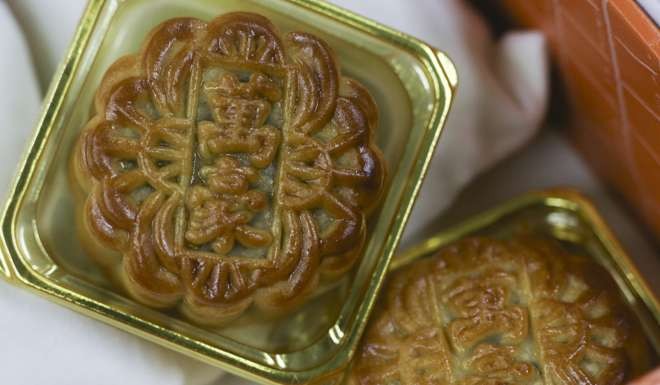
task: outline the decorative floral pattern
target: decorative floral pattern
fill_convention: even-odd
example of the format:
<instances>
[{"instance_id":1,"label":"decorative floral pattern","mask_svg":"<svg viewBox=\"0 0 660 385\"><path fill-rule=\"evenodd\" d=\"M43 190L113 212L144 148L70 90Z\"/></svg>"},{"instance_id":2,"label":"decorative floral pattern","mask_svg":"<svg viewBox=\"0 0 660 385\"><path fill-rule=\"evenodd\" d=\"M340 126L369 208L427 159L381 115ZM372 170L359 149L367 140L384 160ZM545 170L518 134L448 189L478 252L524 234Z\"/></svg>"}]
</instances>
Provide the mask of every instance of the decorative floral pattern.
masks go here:
<instances>
[{"instance_id":1,"label":"decorative floral pattern","mask_svg":"<svg viewBox=\"0 0 660 385\"><path fill-rule=\"evenodd\" d=\"M184 314L201 323L220 324L237 316L255 301L263 310L282 311L301 302L323 277L337 277L349 269L360 255L366 236L365 216L377 205L384 186L384 164L373 137L377 122L377 110L368 92L355 81L341 77L331 51L324 41L305 33L291 32L282 41L274 26L265 18L248 12L223 15L208 23L192 18L171 19L153 30L138 55L124 57L111 66L100 85L95 102L96 113L82 132L73 161L74 174L87 197L82 213L82 236L92 240L89 252L103 259L113 253L122 255L119 269L107 262L130 294L142 302L159 307L170 307L181 303Z\"/></svg>"}]
</instances>

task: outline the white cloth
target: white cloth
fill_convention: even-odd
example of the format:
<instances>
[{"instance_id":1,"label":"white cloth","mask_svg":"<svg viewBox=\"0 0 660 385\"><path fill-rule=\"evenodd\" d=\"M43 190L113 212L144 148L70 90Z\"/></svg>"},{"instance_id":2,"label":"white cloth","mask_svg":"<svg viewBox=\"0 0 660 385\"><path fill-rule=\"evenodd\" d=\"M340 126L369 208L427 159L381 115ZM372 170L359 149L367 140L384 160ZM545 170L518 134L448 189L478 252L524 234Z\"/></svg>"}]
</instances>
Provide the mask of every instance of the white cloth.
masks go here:
<instances>
[{"instance_id":1,"label":"white cloth","mask_svg":"<svg viewBox=\"0 0 660 385\"><path fill-rule=\"evenodd\" d=\"M637 0L638 3L655 22L656 24L660 25L660 1L656 0Z\"/></svg>"},{"instance_id":2,"label":"white cloth","mask_svg":"<svg viewBox=\"0 0 660 385\"><path fill-rule=\"evenodd\" d=\"M544 113L547 97L547 68L543 38L537 33L513 33L494 43L484 23L458 0L417 0L413 3L406 0L336 0L338 4L421 38L449 53L458 68L460 85L449 120L406 234L408 239L424 231L425 226L445 208L455 196L474 176L522 145L534 134ZM116 384L121 373L121 383L148 385L208 384L221 375L221 371L186 358L19 290L0 282L0 365L5 383L18 384ZM0 184L7 186L16 166L22 148L37 118L40 99L71 37L84 4L84 0L0 0L0 82L0 126L6 130L4 140L0 142ZM223 384L247 384L243 380L229 378L221 380Z\"/></svg>"}]
</instances>

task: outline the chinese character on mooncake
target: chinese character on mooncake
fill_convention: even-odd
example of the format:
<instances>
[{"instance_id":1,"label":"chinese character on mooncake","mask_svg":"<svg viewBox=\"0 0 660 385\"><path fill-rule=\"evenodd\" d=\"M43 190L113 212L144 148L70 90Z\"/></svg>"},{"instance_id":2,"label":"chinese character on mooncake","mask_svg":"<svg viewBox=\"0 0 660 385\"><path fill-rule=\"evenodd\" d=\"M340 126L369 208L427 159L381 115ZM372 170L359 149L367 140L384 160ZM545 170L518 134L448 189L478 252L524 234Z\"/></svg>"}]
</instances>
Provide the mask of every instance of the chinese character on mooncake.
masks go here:
<instances>
[{"instance_id":1,"label":"chinese character on mooncake","mask_svg":"<svg viewBox=\"0 0 660 385\"><path fill-rule=\"evenodd\" d=\"M72 161L73 176L82 194L79 232L86 249L134 299L156 308L179 307L184 315L201 324L220 325L242 314L252 304L269 313L282 313L303 302L322 281L341 278L360 258L366 237L366 218L378 203L384 189L385 165L374 138L378 111L368 91L357 82L341 75L333 52L323 40L301 31L281 35L268 19L253 13L230 13L207 22L192 18L171 19L152 30L138 54L122 57L108 69L96 94L94 115L82 131Z\"/></svg>"}]
</instances>

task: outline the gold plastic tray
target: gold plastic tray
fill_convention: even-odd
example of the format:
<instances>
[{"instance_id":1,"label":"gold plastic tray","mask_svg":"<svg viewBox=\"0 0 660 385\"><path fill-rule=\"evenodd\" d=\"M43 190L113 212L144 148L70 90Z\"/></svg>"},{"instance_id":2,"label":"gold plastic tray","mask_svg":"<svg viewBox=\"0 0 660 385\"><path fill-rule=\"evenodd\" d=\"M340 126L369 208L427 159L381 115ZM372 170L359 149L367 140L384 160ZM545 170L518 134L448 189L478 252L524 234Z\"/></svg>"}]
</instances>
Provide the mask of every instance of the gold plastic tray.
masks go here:
<instances>
[{"instance_id":1,"label":"gold plastic tray","mask_svg":"<svg viewBox=\"0 0 660 385\"><path fill-rule=\"evenodd\" d=\"M567 251L591 257L598 263L605 267L614 279L624 299L638 319L657 357L660 357L660 302L612 233L589 199L573 189L552 189L547 191L533 192L516 198L438 234L394 257L390 269L393 270L406 265L417 259L432 255L445 245L464 237L481 235L504 239L520 235L531 235L550 238L558 241Z\"/></svg>"},{"instance_id":2,"label":"gold plastic tray","mask_svg":"<svg viewBox=\"0 0 660 385\"><path fill-rule=\"evenodd\" d=\"M90 0L69 52L47 95L43 114L23 162L2 218L0 276L83 313L160 344L261 382L297 384L339 373L350 360L409 214L445 120L457 79L454 67L444 54L413 38L320 1L224 0ZM89 117L94 93L104 72L113 61L125 54L136 51L149 30L164 20L181 15L209 20L221 13L238 10L258 12L268 17L284 32L295 29L311 32L326 40L335 50L344 73L359 80L369 88L375 98L381 113L377 136L389 168L388 188L383 205L371 223L363 258L350 278L320 294L297 312L279 320L238 320L233 326L211 330L192 325L173 313L158 312L140 305L114 291L99 270L84 254L75 233L74 198L69 188L67 165L76 137Z\"/></svg>"}]
</instances>

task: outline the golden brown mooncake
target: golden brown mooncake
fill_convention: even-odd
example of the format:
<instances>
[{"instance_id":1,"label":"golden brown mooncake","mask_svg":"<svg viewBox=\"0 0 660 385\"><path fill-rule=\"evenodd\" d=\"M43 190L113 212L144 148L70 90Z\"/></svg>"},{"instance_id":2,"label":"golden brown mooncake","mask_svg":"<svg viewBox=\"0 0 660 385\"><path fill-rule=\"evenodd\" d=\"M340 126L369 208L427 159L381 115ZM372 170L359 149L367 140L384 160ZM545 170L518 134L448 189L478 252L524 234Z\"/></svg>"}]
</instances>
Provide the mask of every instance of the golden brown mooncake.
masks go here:
<instances>
[{"instance_id":1,"label":"golden brown mooncake","mask_svg":"<svg viewBox=\"0 0 660 385\"><path fill-rule=\"evenodd\" d=\"M359 348L349 381L353 385L428 385L445 384L478 385L529 384L564 385L616 385L635 377L649 369L654 356L635 319L623 302L615 283L604 269L584 257L566 254L551 242L531 239L506 241L483 238L469 238L445 247L436 256L418 261L393 275L389 280Z\"/></svg>"},{"instance_id":2,"label":"golden brown mooncake","mask_svg":"<svg viewBox=\"0 0 660 385\"><path fill-rule=\"evenodd\" d=\"M341 75L333 52L323 40L301 31L281 35L267 18L251 13L228 13L208 22L192 18L174 18L163 23L150 32L138 54L122 57L107 70L95 97L95 114L83 129L72 159L72 173L82 195L78 231L88 253L99 261L134 299L159 309L179 306L186 316L202 324L219 325L242 314L252 303L269 312L282 312L302 302L322 279L336 279L350 269L360 257L366 237L366 217L378 203L384 188L384 160L374 141L378 112L370 93L357 82Z\"/></svg>"}]
</instances>

